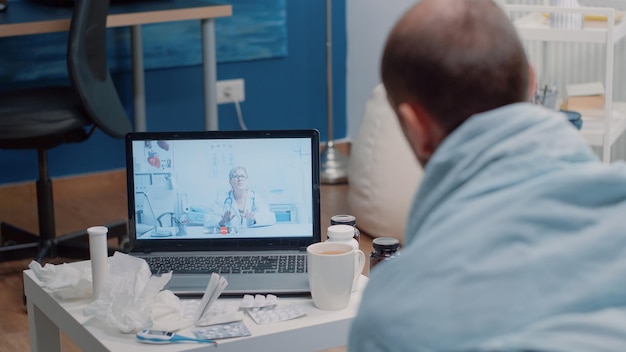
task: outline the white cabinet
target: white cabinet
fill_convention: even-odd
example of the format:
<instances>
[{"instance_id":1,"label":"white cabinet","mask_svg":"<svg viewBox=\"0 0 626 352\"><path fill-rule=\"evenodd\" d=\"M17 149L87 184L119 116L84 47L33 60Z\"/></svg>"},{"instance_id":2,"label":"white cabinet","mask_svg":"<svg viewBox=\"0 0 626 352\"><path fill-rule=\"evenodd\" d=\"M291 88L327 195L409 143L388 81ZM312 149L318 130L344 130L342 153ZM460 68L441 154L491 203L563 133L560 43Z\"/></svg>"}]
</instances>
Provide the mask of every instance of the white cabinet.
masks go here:
<instances>
[{"instance_id":1,"label":"white cabinet","mask_svg":"<svg viewBox=\"0 0 626 352\"><path fill-rule=\"evenodd\" d=\"M602 147L602 158L604 162L611 162L611 147L626 129L626 103L613 102L613 96L614 86L615 44L626 36L626 19L622 19L623 12L613 8L587 5L583 7L569 8L549 6L545 0L543 5L521 5L508 2L503 4L514 24L522 40L539 41L544 43L542 55L544 62L532 63L540 69L546 67L546 61L549 54L546 42L593 43L600 44L604 51L605 65L603 83L605 91L605 105L603 111L593 114L589 114L583 111L583 124L582 133L585 139L590 145ZM549 18L549 13L566 14L582 14L585 19L583 29L573 29L551 28ZM562 65L568 65L567 60L563 60ZM565 84L582 82L560 82ZM541 72L539 72L539 81L541 81Z\"/></svg>"}]
</instances>

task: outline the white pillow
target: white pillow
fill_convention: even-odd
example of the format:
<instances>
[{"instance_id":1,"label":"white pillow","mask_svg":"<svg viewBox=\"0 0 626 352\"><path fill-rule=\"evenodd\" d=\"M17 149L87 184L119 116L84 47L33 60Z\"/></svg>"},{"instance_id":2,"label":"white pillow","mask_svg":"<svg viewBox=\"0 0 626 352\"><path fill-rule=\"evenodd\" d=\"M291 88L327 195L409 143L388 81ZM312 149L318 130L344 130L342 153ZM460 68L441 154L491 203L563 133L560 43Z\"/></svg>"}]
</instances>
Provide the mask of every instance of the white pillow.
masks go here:
<instances>
[{"instance_id":1,"label":"white pillow","mask_svg":"<svg viewBox=\"0 0 626 352\"><path fill-rule=\"evenodd\" d=\"M392 237L402 240L407 220L408 211L415 193L423 176L423 172L409 146L401 130L397 117L388 103L383 85L378 85L374 90L366 105L364 117L357 136L353 142L351 148L348 170L349 187L348 200L352 213L357 219L357 227L373 237Z\"/></svg>"}]
</instances>

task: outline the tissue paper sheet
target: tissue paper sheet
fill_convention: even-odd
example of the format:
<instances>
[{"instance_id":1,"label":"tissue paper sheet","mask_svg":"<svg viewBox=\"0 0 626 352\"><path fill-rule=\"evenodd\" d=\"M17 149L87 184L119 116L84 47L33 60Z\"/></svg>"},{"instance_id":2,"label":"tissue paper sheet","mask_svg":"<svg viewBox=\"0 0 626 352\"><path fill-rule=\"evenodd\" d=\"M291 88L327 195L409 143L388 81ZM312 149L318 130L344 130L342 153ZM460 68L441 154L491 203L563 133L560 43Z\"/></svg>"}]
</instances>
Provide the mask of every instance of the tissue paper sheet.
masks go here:
<instances>
[{"instance_id":1,"label":"tissue paper sheet","mask_svg":"<svg viewBox=\"0 0 626 352\"><path fill-rule=\"evenodd\" d=\"M41 283L42 287L49 290L55 296L63 300L80 298L84 298L92 296L93 292L91 268L87 267L80 269L67 264L55 265L48 263L43 266L36 261L31 261L29 267L33 272L35 276Z\"/></svg>"},{"instance_id":2,"label":"tissue paper sheet","mask_svg":"<svg viewBox=\"0 0 626 352\"><path fill-rule=\"evenodd\" d=\"M124 333L132 333L153 326L152 313L152 307L157 295L171 278L171 273L153 277L145 260L117 252L109 260L109 270L100 293L94 302L85 309L84 313L88 316L95 317L107 325L118 329Z\"/></svg>"},{"instance_id":3,"label":"tissue paper sheet","mask_svg":"<svg viewBox=\"0 0 626 352\"><path fill-rule=\"evenodd\" d=\"M238 304L233 308L236 314L222 314L218 317L213 310L208 311L207 307L212 305L227 284L224 278L215 274L214 285L208 285L204 304L201 308L200 301L195 302L193 314L183 314L185 307L179 298L171 291L162 289L171 278L171 273L153 277L145 260L117 252L113 256L108 258L108 271L100 294L84 311L85 315L97 319L107 326L117 329L124 333L132 333L145 328L175 331L193 326L196 319L205 313L203 323L213 323L243 319L243 312L237 312ZM42 286L61 299L92 298L93 292L91 267L78 268L72 265L62 264L58 265L48 264L42 267L38 262L34 261L28 265Z\"/></svg>"}]
</instances>

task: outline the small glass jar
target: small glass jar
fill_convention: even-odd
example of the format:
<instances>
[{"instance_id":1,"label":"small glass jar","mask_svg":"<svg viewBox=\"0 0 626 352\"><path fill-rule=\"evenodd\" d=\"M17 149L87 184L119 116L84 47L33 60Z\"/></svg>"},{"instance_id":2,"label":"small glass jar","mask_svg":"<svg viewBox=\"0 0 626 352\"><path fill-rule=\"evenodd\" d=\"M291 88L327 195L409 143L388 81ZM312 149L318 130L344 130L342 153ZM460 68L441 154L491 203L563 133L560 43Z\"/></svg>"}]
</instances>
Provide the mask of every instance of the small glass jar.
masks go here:
<instances>
[{"instance_id":1,"label":"small glass jar","mask_svg":"<svg viewBox=\"0 0 626 352\"><path fill-rule=\"evenodd\" d=\"M400 254L399 249L400 243L398 239L389 237L381 237L373 239L373 250L370 256L370 272L379 262L391 260Z\"/></svg>"},{"instance_id":2,"label":"small glass jar","mask_svg":"<svg viewBox=\"0 0 626 352\"><path fill-rule=\"evenodd\" d=\"M349 225L353 227L354 229L354 233L353 238L358 242L360 238L360 232L356 226L356 217L352 215L344 214L340 214L342 215L335 215L331 217L330 222L331 225L341 225L339 224Z\"/></svg>"}]
</instances>

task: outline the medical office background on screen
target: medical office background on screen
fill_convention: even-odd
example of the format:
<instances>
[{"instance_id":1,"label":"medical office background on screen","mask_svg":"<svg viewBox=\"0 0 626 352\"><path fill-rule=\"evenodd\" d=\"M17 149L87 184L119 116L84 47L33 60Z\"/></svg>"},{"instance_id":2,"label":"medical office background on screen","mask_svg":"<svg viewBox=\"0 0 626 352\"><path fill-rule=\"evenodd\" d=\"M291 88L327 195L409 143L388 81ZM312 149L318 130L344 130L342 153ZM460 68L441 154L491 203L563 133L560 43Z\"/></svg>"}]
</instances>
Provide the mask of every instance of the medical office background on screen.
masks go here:
<instances>
[{"instance_id":1,"label":"medical office background on screen","mask_svg":"<svg viewBox=\"0 0 626 352\"><path fill-rule=\"evenodd\" d=\"M311 144L310 139L284 138L278 139L214 140L197 140L133 141L133 148L135 199L136 211L143 214L136 217L137 223L156 225L156 217L166 213L171 213L179 219L186 219L190 227L203 225L202 221L203 213L211 210L230 190L229 173L233 167L241 166L246 169L248 176L248 189L252 190L266 202L276 217L276 223L308 224L306 232L293 234L276 233L273 237L287 236L296 237L312 237L313 229ZM206 238L225 238L223 234L206 233Z\"/></svg>"}]
</instances>

